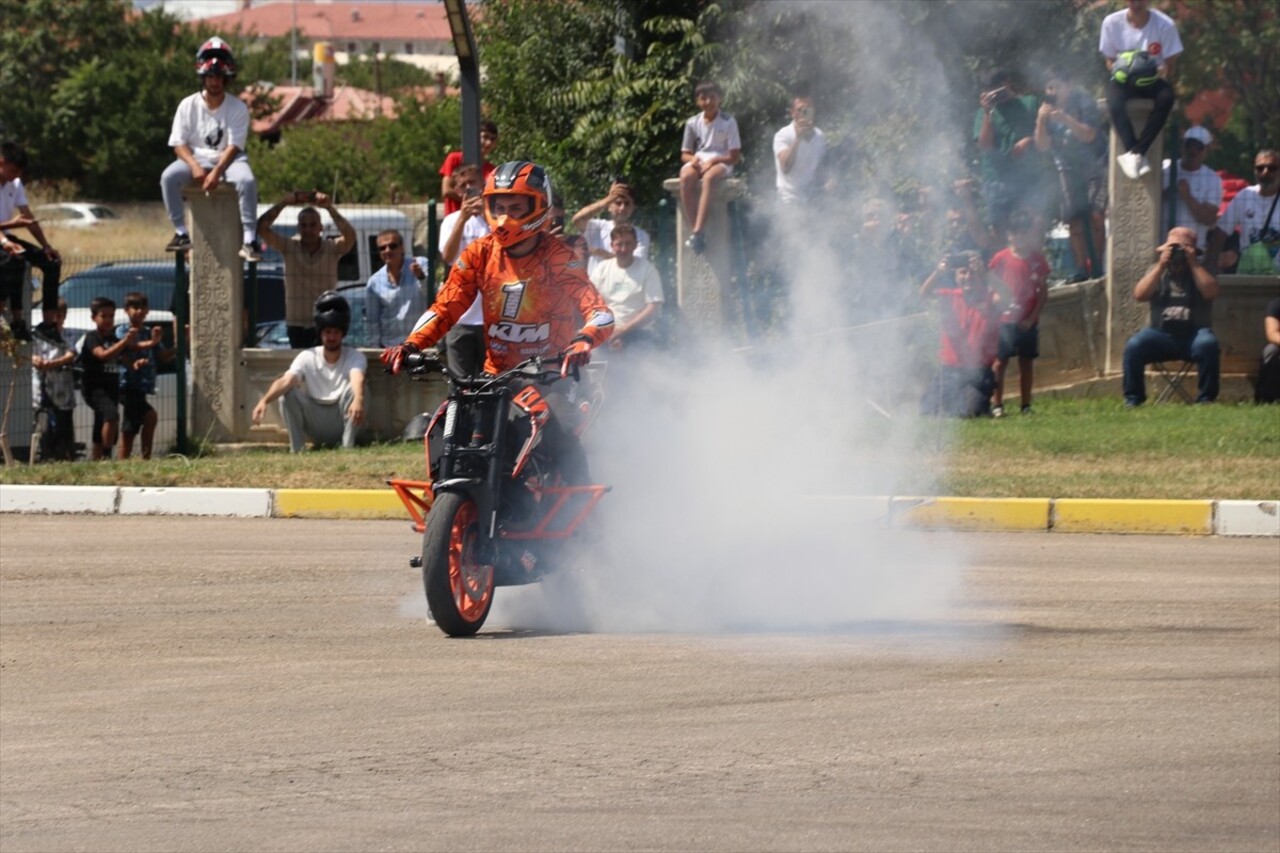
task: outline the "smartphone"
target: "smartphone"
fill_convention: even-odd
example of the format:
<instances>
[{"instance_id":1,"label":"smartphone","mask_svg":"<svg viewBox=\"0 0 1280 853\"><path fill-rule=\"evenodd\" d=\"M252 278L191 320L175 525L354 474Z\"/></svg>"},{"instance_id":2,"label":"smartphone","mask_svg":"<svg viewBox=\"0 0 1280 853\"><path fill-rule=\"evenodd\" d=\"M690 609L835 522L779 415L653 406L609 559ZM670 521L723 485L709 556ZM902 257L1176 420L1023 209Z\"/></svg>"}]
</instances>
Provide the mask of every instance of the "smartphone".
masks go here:
<instances>
[{"instance_id":1,"label":"smartphone","mask_svg":"<svg viewBox=\"0 0 1280 853\"><path fill-rule=\"evenodd\" d=\"M808 121L812 121L814 115L814 111L812 107L802 107L800 110L800 118Z\"/></svg>"},{"instance_id":2,"label":"smartphone","mask_svg":"<svg viewBox=\"0 0 1280 853\"><path fill-rule=\"evenodd\" d=\"M472 198L480 196L480 188L473 186L466 190L465 195L466 198Z\"/></svg>"}]
</instances>

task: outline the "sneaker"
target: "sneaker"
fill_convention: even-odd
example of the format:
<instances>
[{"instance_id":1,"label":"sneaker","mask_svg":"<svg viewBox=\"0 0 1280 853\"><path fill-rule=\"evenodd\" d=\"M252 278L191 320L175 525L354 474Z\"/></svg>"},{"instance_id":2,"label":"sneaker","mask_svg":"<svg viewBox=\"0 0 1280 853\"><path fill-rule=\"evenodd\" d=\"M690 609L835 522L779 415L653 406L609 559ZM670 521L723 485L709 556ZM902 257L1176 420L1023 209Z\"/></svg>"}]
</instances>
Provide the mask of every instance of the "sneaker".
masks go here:
<instances>
[{"instance_id":1,"label":"sneaker","mask_svg":"<svg viewBox=\"0 0 1280 853\"><path fill-rule=\"evenodd\" d=\"M991 413L992 418L1000 418L1004 417L1005 412L1003 406L997 405L992 408Z\"/></svg>"},{"instance_id":2,"label":"sneaker","mask_svg":"<svg viewBox=\"0 0 1280 853\"><path fill-rule=\"evenodd\" d=\"M255 263L262 260L262 256L254 242L244 243L239 252L239 256L246 261L251 263Z\"/></svg>"},{"instance_id":3,"label":"sneaker","mask_svg":"<svg viewBox=\"0 0 1280 853\"><path fill-rule=\"evenodd\" d=\"M178 252L190 250L192 244L189 234L175 234L165 248L165 252Z\"/></svg>"},{"instance_id":4,"label":"sneaker","mask_svg":"<svg viewBox=\"0 0 1280 853\"><path fill-rule=\"evenodd\" d=\"M1143 157L1135 152L1127 152L1117 156L1116 160L1123 173L1131 180L1136 180L1140 178L1140 170L1142 163Z\"/></svg>"},{"instance_id":5,"label":"sneaker","mask_svg":"<svg viewBox=\"0 0 1280 853\"><path fill-rule=\"evenodd\" d=\"M1025 405L1022 405L1020 411L1020 415L1030 415L1033 413L1032 406L1029 404Z\"/></svg>"},{"instance_id":6,"label":"sneaker","mask_svg":"<svg viewBox=\"0 0 1280 853\"><path fill-rule=\"evenodd\" d=\"M693 232L685 242L685 246L691 250L697 255L701 255L705 248L705 239L702 234L698 232Z\"/></svg>"},{"instance_id":7,"label":"sneaker","mask_svg":"<svg viewBox=\"0 0 1280 853\"><path fill-rule=\"evenodd\" d=\"M1084 272L1078 272L1067 279L1067 283L1082 283L1089 280L1089 275Z\"/></svg>"},{"instance_id":8,"label":"sneaker","mask_svg":"<svg viewBox=\"0 0 1280 853\"><path fill-rule=\"evenodd\" d=\"M1145 177L1147 175L1153 170L1148 159L1144 154L1139 159L1139 165L1138 172L1139 178Z\"/></svg>"}]
</instances>

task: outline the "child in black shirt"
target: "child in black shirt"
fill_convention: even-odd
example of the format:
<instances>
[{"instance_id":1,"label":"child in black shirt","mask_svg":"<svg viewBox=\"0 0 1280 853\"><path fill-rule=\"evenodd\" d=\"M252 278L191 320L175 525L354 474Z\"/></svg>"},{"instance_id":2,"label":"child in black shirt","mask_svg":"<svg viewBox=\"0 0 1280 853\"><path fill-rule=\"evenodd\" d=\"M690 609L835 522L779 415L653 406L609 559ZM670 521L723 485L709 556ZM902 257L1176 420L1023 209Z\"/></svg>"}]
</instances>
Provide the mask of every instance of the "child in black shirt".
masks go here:
<instances>
[{"instance_id":1,"label":"child in black shirt","mask_svg":"<svg viewBox=\"0 0 1280 853\"><path fill-rule=\"evenodd\" d=\"M79 359L82 367L82 393L85 401L94 412L91 459L96 460L107 458L118 437L119 418L119 362L126 349L135 342L138 333L131 327L123 338L117 338L114 333L116 308L114 301L105 297L97 297L90 303L91 315L96 327L85 335Z\"/></svg>"}]
</instances>

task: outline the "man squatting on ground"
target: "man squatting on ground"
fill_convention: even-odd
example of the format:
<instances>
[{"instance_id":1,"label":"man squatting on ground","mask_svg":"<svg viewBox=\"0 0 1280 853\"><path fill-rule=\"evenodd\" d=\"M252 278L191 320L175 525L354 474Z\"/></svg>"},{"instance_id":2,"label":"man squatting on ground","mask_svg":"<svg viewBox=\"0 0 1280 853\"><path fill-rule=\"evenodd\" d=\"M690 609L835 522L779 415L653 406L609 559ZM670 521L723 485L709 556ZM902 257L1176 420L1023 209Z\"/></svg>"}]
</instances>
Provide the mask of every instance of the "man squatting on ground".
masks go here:
<instances>
[{"instance_id":1,"label":"man squatting on ground","mask_svg":"<svg viewBox=\"0 0 1280 853\"><path fill-rule=\"evenodd\" d=\"M318 446L340 445L345 449L354 447L359 430L365 420L365 377L367 361L363 353L342 343L350 326L351 311L346 299L335 292L321 294L314 307L314 320L322 344L299 352L288 370L274 381L252 411L253 424L261 423L271 402L280 399L280 410L289 435L291 452L303 452L307 438Z\"/></svg>"}]
</instances>

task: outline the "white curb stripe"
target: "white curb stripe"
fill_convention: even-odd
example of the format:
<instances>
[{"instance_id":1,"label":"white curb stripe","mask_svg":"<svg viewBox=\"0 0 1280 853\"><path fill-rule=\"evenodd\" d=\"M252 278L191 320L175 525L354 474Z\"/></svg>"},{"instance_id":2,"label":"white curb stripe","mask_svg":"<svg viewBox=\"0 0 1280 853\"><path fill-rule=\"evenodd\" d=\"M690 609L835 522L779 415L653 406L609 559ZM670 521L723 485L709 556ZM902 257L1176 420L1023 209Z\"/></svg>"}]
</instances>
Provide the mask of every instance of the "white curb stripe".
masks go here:
<instances>
[{"instance_id":1,"label":"white curb stripe","mask_svg":"<svg viewBox=\"0 0 1280 853\"><path fill-rule=\"evenodd\" d=\"M1224 536L1259 536L1280 537L1280 501L1233 501L1225 500L1217 502L1215 533Z\"/></svg>"},{"instance_id":2,"label":"white curb stripe","mask_svg":"<svg viewBox=\"0 0 1280 853\"><path fill-rule=\"evenodd\" d=\"M99 486L69 487L64 486L20 485L13 484L0 487L0 512L55 513L87 513L112 514L116 512L118 493L117 487Z\"/></svg>"},{"instance_id":3,"label":"white curb stripe","mask_svg":"<svg viewBox=\"0 0 1280 853\"><path fill-rule=\"evenodd\" d=\"M270 517L272 502L271 491L266 489L120 487L119 514L191 515L200 516L260 517Z\"/></svg>"}]
</instances>

